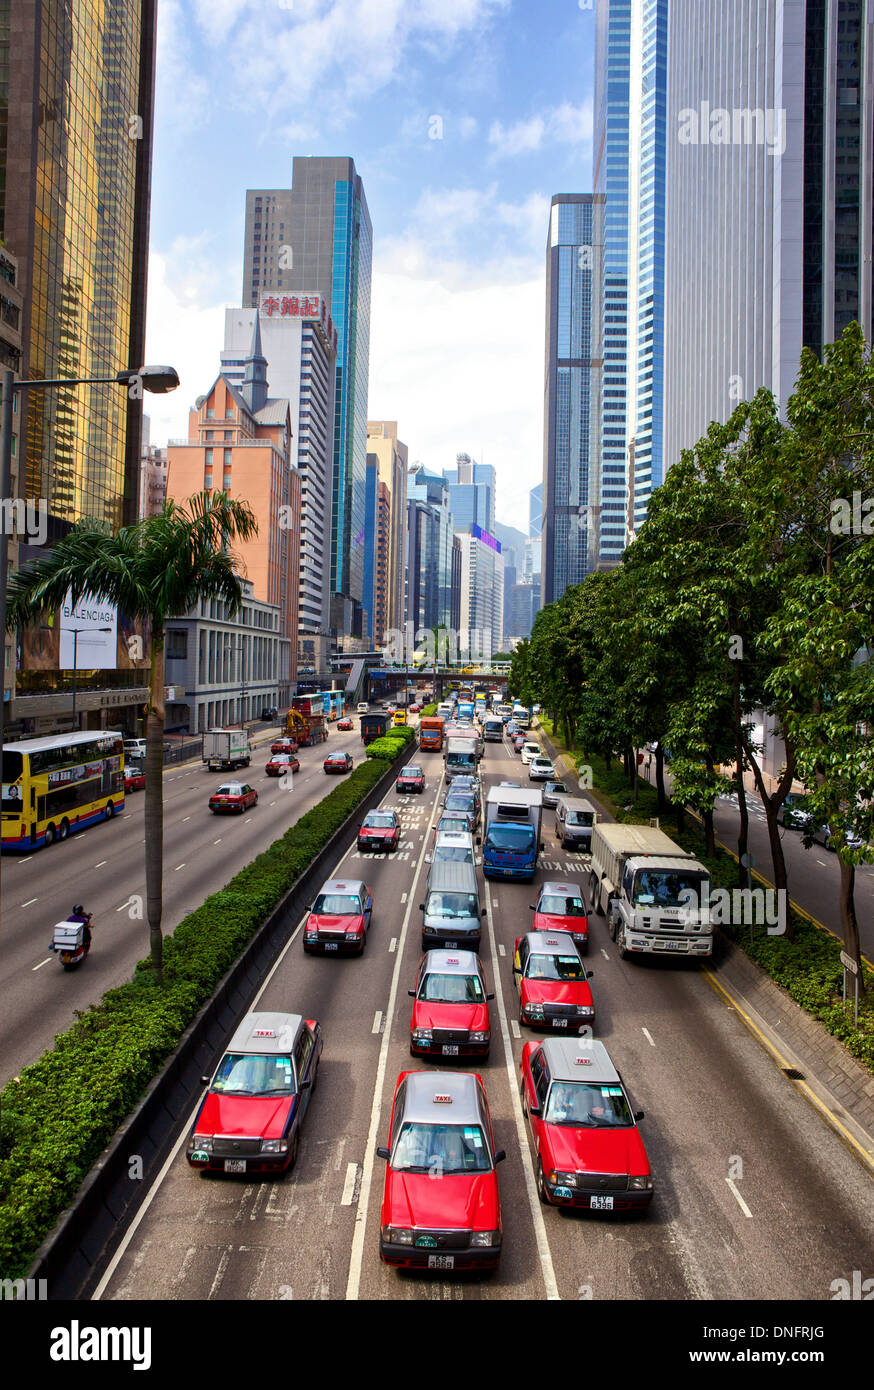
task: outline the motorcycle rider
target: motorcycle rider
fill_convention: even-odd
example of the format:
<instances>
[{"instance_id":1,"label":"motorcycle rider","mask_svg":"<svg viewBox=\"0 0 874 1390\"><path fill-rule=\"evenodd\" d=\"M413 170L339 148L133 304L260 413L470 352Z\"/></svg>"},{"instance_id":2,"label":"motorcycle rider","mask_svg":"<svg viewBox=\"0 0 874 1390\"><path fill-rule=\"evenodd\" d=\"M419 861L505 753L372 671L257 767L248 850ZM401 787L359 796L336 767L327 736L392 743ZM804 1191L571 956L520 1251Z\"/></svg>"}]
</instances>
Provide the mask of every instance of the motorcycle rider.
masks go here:
<instances>
[{"instance_id":1,"label":"motorcycle rider","mask_svg":"<svg viewBox=\"0 0 874 1390\"><path fill-rule=\"evenodd\" d=\"M83 943L86 950L90 948L92 937L91 926L92 914L84 911L82 903L74 906L68 920L75 922L81 922L83 925Z\"/></svg>"}]
</instances>

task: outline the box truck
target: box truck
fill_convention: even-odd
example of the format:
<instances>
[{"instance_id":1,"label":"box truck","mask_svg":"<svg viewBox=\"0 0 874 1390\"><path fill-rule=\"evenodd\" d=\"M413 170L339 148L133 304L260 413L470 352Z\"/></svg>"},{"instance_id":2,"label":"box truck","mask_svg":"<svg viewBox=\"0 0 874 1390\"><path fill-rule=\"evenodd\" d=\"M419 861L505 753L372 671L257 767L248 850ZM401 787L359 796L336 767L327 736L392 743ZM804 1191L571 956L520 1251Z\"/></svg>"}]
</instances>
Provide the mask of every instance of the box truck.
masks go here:
<instances>
[{"instance_id":1,"label":"box truck","mask_svg":"<svg viewBox=\"0 0 874 1390\"><path fill-rule=\"evenodd\" d=\"M215 729L204 732L202 747L202 761L207 764L210 771L232 769L242 766L248 766L250 762L250 747L248 733L245 729Z\"/></svg>"},{"instance_id":2,"label":"box truck","mask_svg":"<svg viewBox=\"0 0 874 1390\"><path fill-rule=\"evenodd\" d=\"M535 873L539 852L542 847L540 838L542 818L542 789L498 787L490 788L486 801L485 830L483 838L483 870L485 877L531 881Z\"/></svg>"},{"instance_id":3,"label":"box truck","mask_svg":"<svg viewBox=\"0 0 874 1390\"><path fill-rule=\"evenodd\" d=\"M707 868L674 842L653 822L648 826L597 822L592 827L591 854L591 901L597 913L608 917L608 929L623 959L639 953L679 954L706 958L713 953L713 930L710 905L710 877Z\"/></svg>"}]
</instances>

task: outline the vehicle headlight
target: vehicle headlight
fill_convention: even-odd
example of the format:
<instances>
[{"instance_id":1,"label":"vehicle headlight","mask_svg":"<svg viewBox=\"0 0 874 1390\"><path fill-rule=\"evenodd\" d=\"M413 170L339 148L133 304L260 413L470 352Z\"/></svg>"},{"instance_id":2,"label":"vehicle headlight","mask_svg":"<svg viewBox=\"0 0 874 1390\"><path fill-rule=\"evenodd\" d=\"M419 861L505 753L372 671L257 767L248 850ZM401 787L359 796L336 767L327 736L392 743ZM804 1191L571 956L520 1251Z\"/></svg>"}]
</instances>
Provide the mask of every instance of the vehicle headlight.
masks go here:
<instances>
[{"instance_id":1,"label":"vehicle headlight","mask_svg":"<svg viewBox=\"0 0 874 1390\"><path fill-rule=\"evenodd\" d=\"M528 1003L523 1007L526 1013L531 1015L542 1016L544 1011L544 1007L542 1003Z\"/></svg>"},{"instance_id":2,"label":"vehicle headlight","mask_svg":"<svg viewBox=\"0 0 874 1390\"><path fill-rule=\"evenodd\" d=\"M387 1242L404 1245L413 1245L413 1230L409 1228L399 1228L388 1226L383 1228L382 1233L383 1239Z\"/></svg>"},{"instance_id":3,"label":"vehicle headlight","mask_svg":"<svg viewBox=\"0 0 874 1390\"><path fill-rule=\"evenodd\" d=\"M310 940L318 940L318 927L307 927L305 931L305 939Z\"/></svg>"},{"instance_id":4,"label":"vehicle headlight","mask_svg":"<svg viewBox=\"0 0 874 1390\"><path fill-rule=\"evenodd\" d=\"M577 1006L577 1014L584 1017L591 1017L595 1015L595 1010L593 1006Z\"/></svg>"},{"instance_id":5,"label":"vehicle headlight","mask_svg":"<svg viewBox=\"0 0 874 1390\"><path fill-rule=\"evenodd\" d=\"M428 1028L415 1028L412 1032L413 1039L420 1042L429 1041L432 1039L432 1029Z\"/></svg>"},{"instance_id":6,"label":"vehicle headlight","mask_svg":"<svg viewBox=\"0 0 874 1390\"><path fill-rule=\"evenodd\" d=\"M363 931L360 929L355 929L347 932L346 934L349 939L356 940L360 939L363 935Z\"/></svg>"},{"instance_id":7,"label":"vehicle headlight","mask_svg":"<svg viewBox=\"0 0 874 1390\"><path fill-rule=\"evenodd\" d=\"M213 1137L195 1133L191 1139L192 1148L211 1153L213 1150Z\"/></svg>"},{"instance_id":8,"label":"vehicle headlight","mask_svg":"<svg viewBox=\"0 0 874 1390\"><path fill-rule=\"evenodd\" d=\"M548 1180L552 1185L575 1187L577 1184L577 1174L570 1172L564 1172L553 1170L548 1174Z\"/></svg>"},{"instance_id":9,"label":"vehicle headlight","mask_svg":"<svg viewBox=\"0 0 874 1390\"><path fill-rule=\"evenodd\" d=\"M487 1230L485 1231L476 1231L472 1232L470 1246L479 1248L497 1246L500 1242L500 1232L496 1230Z\"/></svg>"},{"instance_id":10,"label":"vehicle headlight","mask_svg":"<svg viewBox=\"0 0 874 1390\"><path fill-rule=\"evenodd\" d=\"M572 935L573 940L583 944L587 944L588 936L586 932L574 932Z\"/></svg>"},{"instance_id":11,"label":"vehicle headlight","mask_svg":"<svg viewBox=\"0 0 874 1390\"><path fill-rule=\"evenodd\" d=\"M652 1190L653 1186L653 1180L651 1176L647 1175L638 1175L629 1177L629 1190Z\"/></svg>"},{"instance_id":12,"label":"vehicle headlight","mask_svg":"<svg viewBox=\"0 0 874 1390\"><path fill-rule=\"evenodd\" d=\"M490 1038L490 1030L478 1030L476 1031L472 1031L469 1036L471 1042L475 1042L480 1043L489 1042Z\"/></svg>"},{"instance_id":13,"label":"vehicle headlight","mask_svg":"<svg viewBox=\"0 0 874 1390\"><path fill-rule=\"evenodd\" d=\"M273 1139L269 1140L262 1140L261 1147L261 1153L267 1153L278 1154L287 1152L288 1145L286 1140L282 1139Z\"/></svg>"}]
</instances>

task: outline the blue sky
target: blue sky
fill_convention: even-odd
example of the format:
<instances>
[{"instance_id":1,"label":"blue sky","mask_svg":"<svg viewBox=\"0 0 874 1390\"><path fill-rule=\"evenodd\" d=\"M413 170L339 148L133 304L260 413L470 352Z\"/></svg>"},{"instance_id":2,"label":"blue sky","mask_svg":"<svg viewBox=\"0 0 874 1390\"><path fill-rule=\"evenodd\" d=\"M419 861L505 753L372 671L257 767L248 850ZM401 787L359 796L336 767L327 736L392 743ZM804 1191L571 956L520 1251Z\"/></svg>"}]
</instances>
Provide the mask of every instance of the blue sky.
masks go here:
<instances>
[{"instance_id":1,"label":"blue sky","mask_svg":"<svg viewBox=\"0 0 874 1390\"><path fill-rule=\"evenodd\" d=\"M413 459L440 470L462 449L497 468L497 519L527 529L527 490L541 479L545 252L549 198L557 191L590 191L594 11L574 0L260 0L160 0L147 358L176 364L183 382L175 395L150 401L152 443L187 434L187 410L217 375L225 306L240 304L245 189L290 186L294 155L351 155L364 181L374 232L369 418L395 418Z\"/></svg>"}]
</instances>

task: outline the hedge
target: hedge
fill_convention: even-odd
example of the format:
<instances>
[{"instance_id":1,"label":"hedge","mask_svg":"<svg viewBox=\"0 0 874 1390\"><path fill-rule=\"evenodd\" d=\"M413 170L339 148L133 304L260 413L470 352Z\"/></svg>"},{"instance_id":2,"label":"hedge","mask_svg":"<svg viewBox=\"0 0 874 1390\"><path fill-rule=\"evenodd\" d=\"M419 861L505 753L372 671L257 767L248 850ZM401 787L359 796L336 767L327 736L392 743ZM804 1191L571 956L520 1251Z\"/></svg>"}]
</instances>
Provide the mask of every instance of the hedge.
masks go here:
<instances>
[{"instance_id":1,"label":"hedge","mask_svg":"<svg viewBox=\"0 0 874 1390\"><path fill-rule=\"evenodd\" d=\"M403 748L413 741L415 737L415 731L409 726L403 725L390 728L385 735L378 738L368 745L366 751L366 757L371 758L393 760Z\"/></svg>"},{"instance_id":2,"label":"hedge","mask_svg":"<svg viewBox=\"0 0 874 1390\"><path fill-rule=\"evenodd\" d=\"M164 987L157 987L147 959L139 962L132 980L104 994L68 1031L57 1036L53 1047L0 1092L0 1278L20 1277L98 1157L179 1042L180 1037L268 915L388 769L385 760L365 762L216 893L182 920L164 942Z\"/></svg>"},{"instance_id":3,"label":"hedge","mask_svg":"<svg viewBox=\"0 0 874 1390\"><path fill-rule=\"evenodd\" d=\"M426 717L430 717L436 714L438 707L438 703L435 702L423 707L421 711L421 716Z\"/></svg>"}]
</instances>

